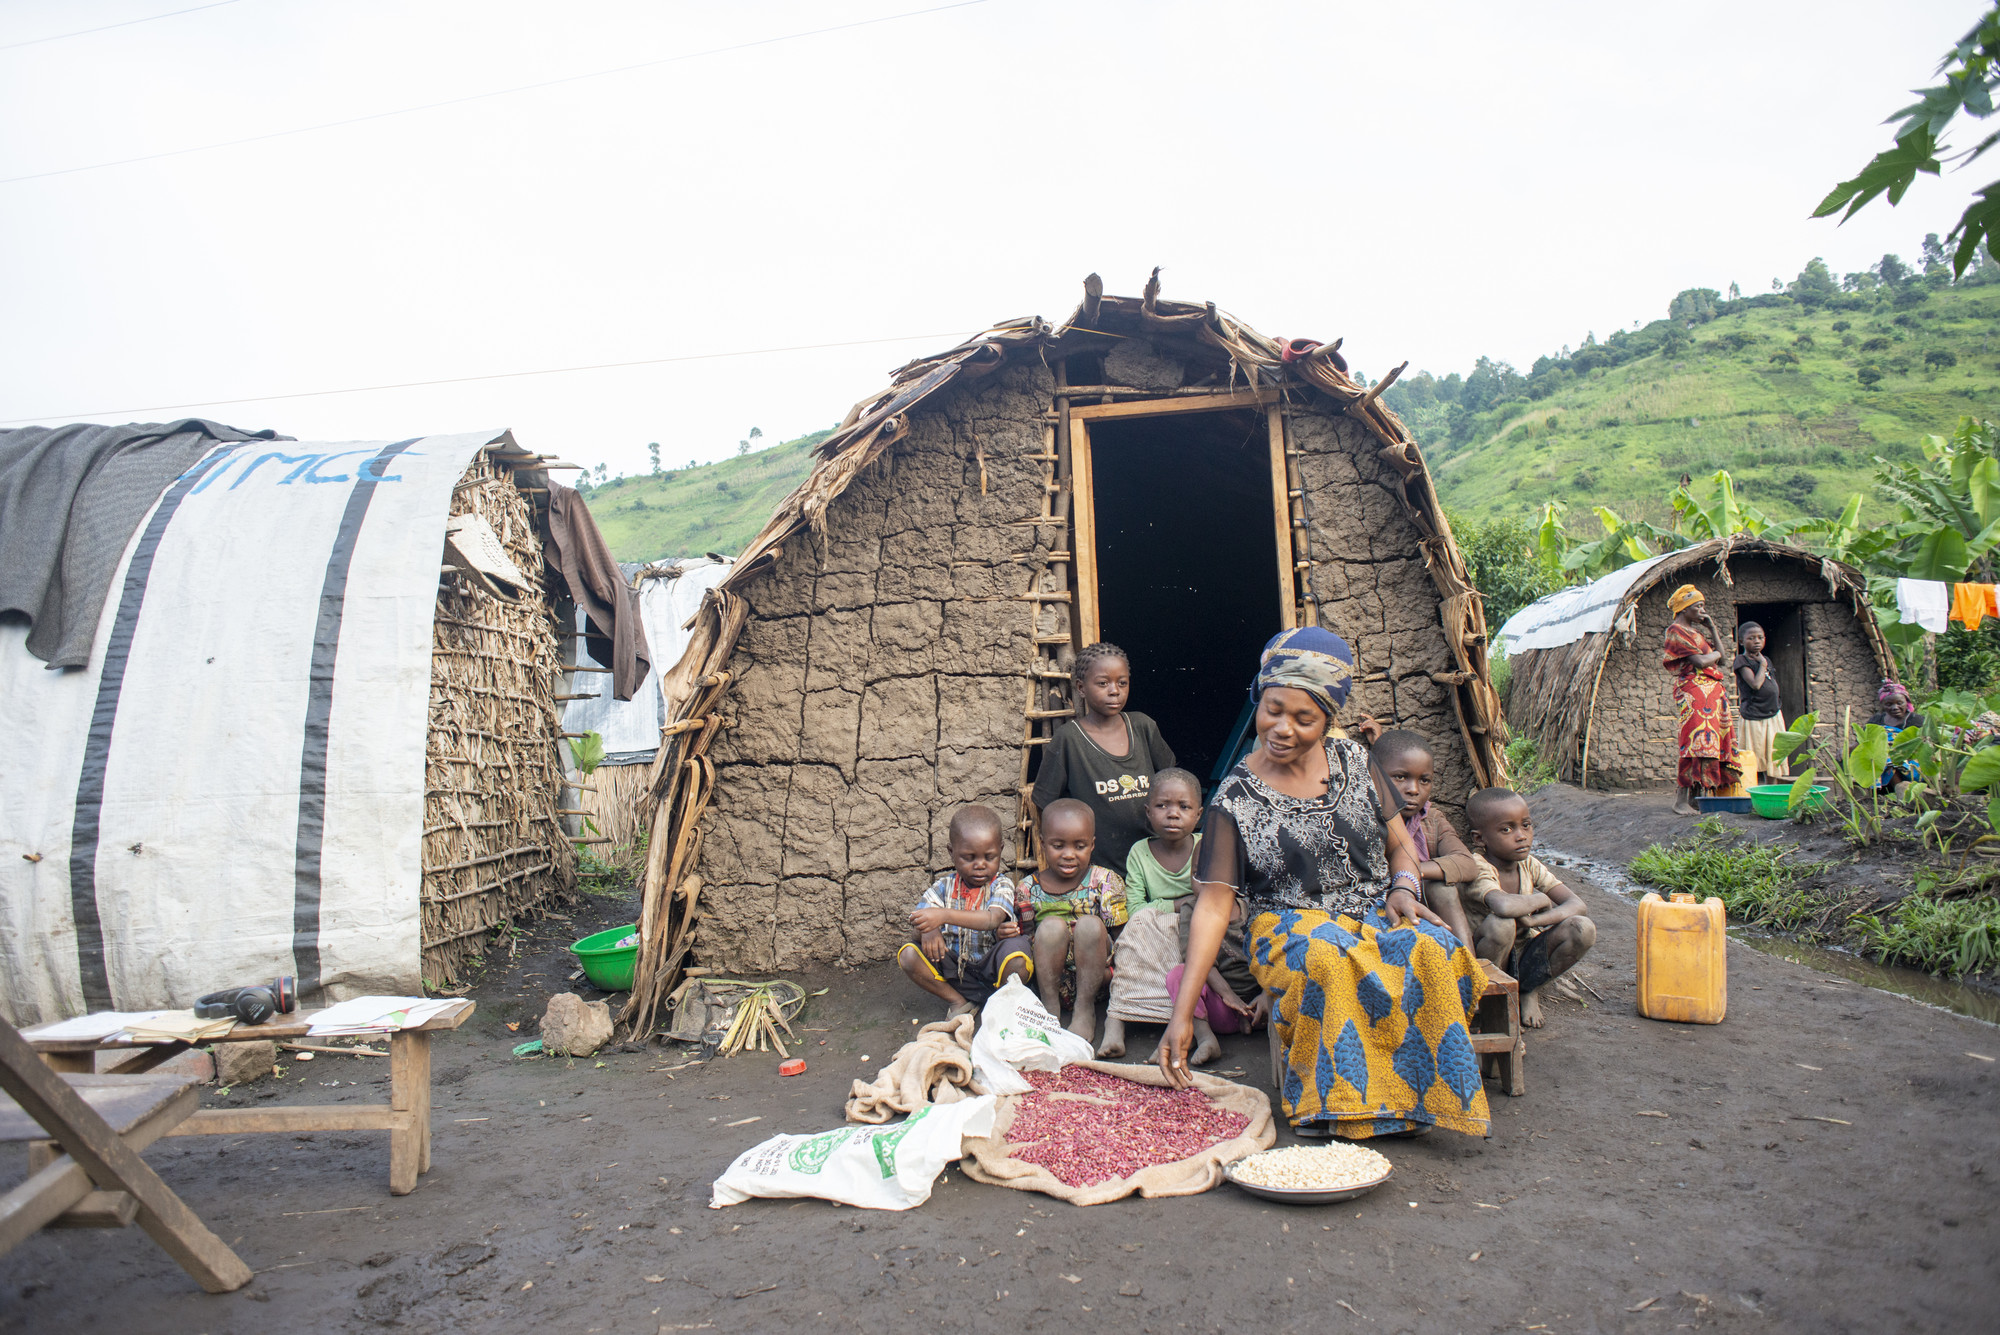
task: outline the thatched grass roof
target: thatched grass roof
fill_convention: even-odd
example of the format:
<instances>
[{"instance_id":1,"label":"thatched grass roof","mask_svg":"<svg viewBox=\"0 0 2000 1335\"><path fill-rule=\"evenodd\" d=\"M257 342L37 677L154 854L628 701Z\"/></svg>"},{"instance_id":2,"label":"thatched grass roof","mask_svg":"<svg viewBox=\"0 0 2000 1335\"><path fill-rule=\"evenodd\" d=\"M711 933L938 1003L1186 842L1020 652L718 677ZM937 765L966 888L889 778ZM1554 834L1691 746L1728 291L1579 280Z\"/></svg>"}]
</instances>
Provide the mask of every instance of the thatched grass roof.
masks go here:
<instances>
[{"instance_id":1,"label":"thatched grass roof","mask_svg":"<svg viewBox=\"0 0 2000 1335\"><path fill-rule=\"evenodd\" d=\"M1849 565L1793 547L1742 534L1700 543L1667 555L1631 585L1616 609L1610 631L1588 633L1568 644L1511 655L1510 714L1563 781L1576 782L1587 777L1588 740L1603 668L1614 646L1632 643L1633 608L1649 593L1701 574L1699 567L1713 563L1715 576L1726 585L1734 584L1728 562L1745 557L1764 557L1798 564L1823 578L1832 597L1847 596L1885 680L1895 678L1894 659L1873 614L1863 574Z\"/></svg>"},{"instance_id":2,"label":"thatched grass roof","mask_svg":"<svg viewBox=\"0 0 2000 1335\"><path fill-rule=\"evenodd\" d=\"M1368 429L1398 480L1392 489L1419 534L1420 548L1441 600L1441 618L1456 670L1433 675L1453 693L1476 781L1482 785L1504 781L1505 724L1487 672L1485 616L1416 441L1378 397L1408 365L1398 366L1371 388L1351 379L1338 344L1271 339L1210 304L1162 300L1157 268L1139 297L1106 296L1096 274L1086 279L1084 301L1060 327L1033 316L1008 320L946 351L909 362L892 373L889 387L855 404L836 431L817 446L811 472L742 552L732 573L702 604L686 654L662 679L668 720L648 790L657 804L642 891L641 945L635 985L622 1018L636 1028L646 1026L675 980L692 939L701 888L693 871L700 840L699 821L716 779L707 751L720 720L717 710L728 688L730 658L750 608L737 590L783 555L785 544L803 531L824 532L828 508L856 477L907 433L914 410L947 387L974 382L1025 358L1049 365L1078 352L1102 352L1129 338L1172 340L1179 355L1212 358L1218 383L1285 390L1327 401Z\"/></svg>"}]
</instances>

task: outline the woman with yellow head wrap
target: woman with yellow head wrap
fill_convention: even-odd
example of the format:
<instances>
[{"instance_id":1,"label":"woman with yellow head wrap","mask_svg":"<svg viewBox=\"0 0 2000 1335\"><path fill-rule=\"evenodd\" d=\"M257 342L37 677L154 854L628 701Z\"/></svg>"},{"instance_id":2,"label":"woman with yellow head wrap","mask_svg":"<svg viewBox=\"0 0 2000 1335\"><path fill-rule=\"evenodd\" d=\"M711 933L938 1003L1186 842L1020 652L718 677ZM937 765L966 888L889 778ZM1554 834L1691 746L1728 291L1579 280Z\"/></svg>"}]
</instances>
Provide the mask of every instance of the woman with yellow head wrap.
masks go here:
<instances>
[{"instance_id":1,"label":"woman with yellow head wrap","mask_svg":"<svg viewBox=\"0 0 2000 1335\"><path fill-rule=\"evenodd\" d=\"M1720 636L1706 611L1704 596L1692 583L1677 588L1667 601L1673 617L1665 631L1663 667L1675 677L1673 692L1679 720L1677 777L1680 790L1674 810L1682 815L1695 815L1694 798L1705 790L1718 789L1736 781L1736 737L1728 706L1725 675L1721 667Z\"/></svg>"}]
</instances>

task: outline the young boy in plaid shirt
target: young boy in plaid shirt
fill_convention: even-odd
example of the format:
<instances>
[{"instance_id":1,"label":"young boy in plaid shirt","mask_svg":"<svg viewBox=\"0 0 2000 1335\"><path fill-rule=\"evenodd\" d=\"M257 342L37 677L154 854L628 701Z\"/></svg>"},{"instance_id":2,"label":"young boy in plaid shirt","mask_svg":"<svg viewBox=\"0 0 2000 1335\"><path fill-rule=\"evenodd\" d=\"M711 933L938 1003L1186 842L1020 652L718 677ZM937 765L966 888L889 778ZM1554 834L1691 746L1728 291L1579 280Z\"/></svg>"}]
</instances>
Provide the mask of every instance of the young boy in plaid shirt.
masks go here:
<instances>
[{"instance_id":1,"label":"young boy in plaid shirt","mask_svg":"<svg viewBox=\"0 0 2000 1335\"><path fill-rule=\"evenodd\" d=\"M959 808L949 824L948 838L954 869L927 888L911 918L915 937L898 951L898 964L916 985L947 1003L949 1018L974 1011L1009 978L1032 979L1034 967L1028 938L1018 934L1015 915L1015 886L1001 870L1002 825L992 808L977 804Z\"/></svg>"}]
</instances>

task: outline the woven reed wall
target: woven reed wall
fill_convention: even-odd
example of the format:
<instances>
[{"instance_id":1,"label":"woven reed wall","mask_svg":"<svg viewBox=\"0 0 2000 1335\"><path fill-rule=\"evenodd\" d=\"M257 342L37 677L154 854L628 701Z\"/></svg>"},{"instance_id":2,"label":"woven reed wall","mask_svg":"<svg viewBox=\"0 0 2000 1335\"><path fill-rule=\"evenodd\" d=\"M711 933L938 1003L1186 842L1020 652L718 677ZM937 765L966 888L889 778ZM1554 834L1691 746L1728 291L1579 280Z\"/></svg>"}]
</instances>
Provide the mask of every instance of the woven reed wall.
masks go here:
<instances>
[{"instance_id":1,"label":"woven reed wall","mask_svg":"<svg viewBox=\"0 0 2000 1335\"><path fill-rule=\"evenodd\" d=\"M640 863L636 843L644 828L641 806L647 794L652 767L650 763L619 765L601 765L591 774L577 804L597 830L593 838L611 841L592 846L598 857L636 874Z\"/></svg>"},{"instance_id":2,"label":"woven reed wall","mask_svg":"<svg viewBox=\"0 0 2000 1335\"><path fill-rule=\"evenodd\" d=\"M441 575L434 634L421 899L424 979L428 985L454 983L467 960L483 953L486 934L554 896L568 896L575 884L575 852L559 816L563 777L559 712L554 700L562 657L545 591L542 546L535 505L513 480L512 470L483 453L467 470L454 491L451 514L477 513L490 523L526 579L518 603L495 598L455 572Z\"/></svg>"}]
</instances>

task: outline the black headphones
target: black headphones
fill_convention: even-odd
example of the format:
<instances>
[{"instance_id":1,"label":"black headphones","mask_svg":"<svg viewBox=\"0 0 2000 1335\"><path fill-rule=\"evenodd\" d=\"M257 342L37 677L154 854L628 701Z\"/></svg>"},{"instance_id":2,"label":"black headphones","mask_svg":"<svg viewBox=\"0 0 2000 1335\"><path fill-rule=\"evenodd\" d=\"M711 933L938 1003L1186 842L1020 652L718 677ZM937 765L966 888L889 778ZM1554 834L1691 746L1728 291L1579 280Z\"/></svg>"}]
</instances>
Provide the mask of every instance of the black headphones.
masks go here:
<instances>
[{"instance_id":1,"label":"black headphones","mask_svg":"<svg viewBox=\"0 0 2000 1335\"><path fill-rule=\"evenodd\" d=\"M200 1019L232 1018L245 1025L259 1025L269 1020L276 1014L291 1014L296 1008L295 980L293 976L280 975L267 984L226 989L199 997L194 1007L195 1016Z\"/></svg>"}]
</instances>

